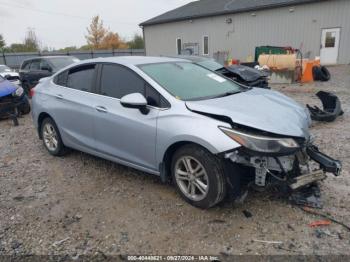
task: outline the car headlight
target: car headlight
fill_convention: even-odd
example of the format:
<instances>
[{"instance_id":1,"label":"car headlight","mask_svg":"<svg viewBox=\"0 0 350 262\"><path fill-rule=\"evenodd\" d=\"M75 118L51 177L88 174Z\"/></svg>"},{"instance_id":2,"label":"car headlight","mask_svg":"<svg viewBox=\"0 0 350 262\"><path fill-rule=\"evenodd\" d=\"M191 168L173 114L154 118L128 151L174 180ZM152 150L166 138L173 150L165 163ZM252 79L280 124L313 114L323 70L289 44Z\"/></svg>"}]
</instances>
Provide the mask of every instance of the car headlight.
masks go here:
<instances>
[{"instance_id":1,"label":"car headlight","mask_svg":"<svg viewBox=\"0 0 350 262\"><path fill-rule=\"evenodd\" d=\"M278 138L270 137L259 135L244 133L228 128L223 127L219 127L225 134L238 143L242 146L250 150L257 152L271 154L276 153L287 154L292 153L296 151L300 148L299 144L292 138Z\"/></svg>"},{"instance_id":2,"label":"car headlight","mask_svg":"<svg viewBox=\"0 0 350 262\"><path fill-rule=\"evenodd\" d=\"M11 95L18 97L22 96L24 91L22 87L18 87L14 93Z\"/></svg>"}]
</instances>

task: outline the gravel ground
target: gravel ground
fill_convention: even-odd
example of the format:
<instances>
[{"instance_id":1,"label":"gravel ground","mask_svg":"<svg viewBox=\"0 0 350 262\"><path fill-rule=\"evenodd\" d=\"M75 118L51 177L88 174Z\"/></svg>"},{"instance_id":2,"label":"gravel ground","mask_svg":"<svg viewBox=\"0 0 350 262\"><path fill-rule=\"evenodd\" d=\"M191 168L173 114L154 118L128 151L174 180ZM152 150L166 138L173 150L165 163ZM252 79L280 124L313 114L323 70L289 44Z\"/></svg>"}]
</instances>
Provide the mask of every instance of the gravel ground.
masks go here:
<instances>
[{"instance_id":1,"label":"gravel ground","mask_svg":"<svg viewBox=\"0 0 350 262\"><path fill-rule=\"evenodd\" d=\"M350 232L335 223L317 230L307 225L321 217L308 214L272 193L255 193L251 192L243 204L226 203L209 210L200 210L186 204L176 193L172 186L161 183L159 178L82 153L74 151L62 158L56 158L49 155L44 148L35 131L30 116L19 119L20 125L15 128L10 120L0 121L0 254L30 254L45 255L52 254L76 256L96 253L109 255L126 254L207 254L217 255L238 254L320 254L350 254ZM332 79L329 83L318 83L302 86L298 85L278 86L273 87L302 103L320 104L314 94L319 90L334 91L341 99L345 114L333 123L313 123L312 131L316 136L316 142L324 152L343 161L344 169L343 175L337 178L330 176L321 186L325 206L322 211L349 225L350 192L349 188L350 152L350 66L331 67ZM281 241L283 244L266 244L254 240ZM252 216L247 218L242 211L249 211Z\"/></svg>"}]
</instances>

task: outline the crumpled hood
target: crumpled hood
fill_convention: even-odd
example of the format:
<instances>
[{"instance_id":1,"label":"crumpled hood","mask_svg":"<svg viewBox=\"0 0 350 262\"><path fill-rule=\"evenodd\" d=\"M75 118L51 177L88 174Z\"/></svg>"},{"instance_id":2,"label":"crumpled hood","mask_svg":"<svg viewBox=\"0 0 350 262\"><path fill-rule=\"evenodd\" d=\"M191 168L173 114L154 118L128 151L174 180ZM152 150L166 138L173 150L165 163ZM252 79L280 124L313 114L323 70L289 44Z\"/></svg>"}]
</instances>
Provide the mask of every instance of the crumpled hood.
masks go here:
<instances>
[{"instance_id":1,"label":"crumpled hood","mask_svg":"<svg viewBox=\"0 0 350 262\"><path fill-rule=\"evenodd\" d=\"M229 117L234 123L250 127L279 135L297 137L309 138L309 128L311 121L309 113L305 107L303 107L293 100L278 92L264 89L255 88L245 92L220 98L198 101L187 101L186 104L189 109L193 111Z\"/></svg>"},{"instance_id":2,"label":"crumpled hood","mask_svg":"<svg viewBox=\"0 0 350 262\"><path fill-rule=\"evenodd\" d=\"M232 73L239 76L242 80L249 82L252 82L258 80L258 79L268 77L268 75L266 72L257 70L253 68L247 67L249 66L237 65L232 65L225 68Z\"/></svg>"}]
</instances>

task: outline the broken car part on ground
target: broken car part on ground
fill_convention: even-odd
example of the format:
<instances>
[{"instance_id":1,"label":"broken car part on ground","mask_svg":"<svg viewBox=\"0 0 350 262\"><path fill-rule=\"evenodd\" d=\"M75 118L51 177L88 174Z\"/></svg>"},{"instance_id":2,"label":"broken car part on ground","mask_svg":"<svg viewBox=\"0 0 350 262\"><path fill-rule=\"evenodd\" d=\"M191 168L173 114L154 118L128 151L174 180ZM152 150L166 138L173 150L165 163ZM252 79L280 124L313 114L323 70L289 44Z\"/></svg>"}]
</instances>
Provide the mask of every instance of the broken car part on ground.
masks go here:
<instances>
[{"instance_id":1,"label":"broken car part on ground","mask_svg":"<svg viewBox=\"0 0 350 262\"><path fill-rule=\"evenodd\" d=\"M321 101L323 106L323 110L316 106L311 107L310 105L306 105L309 110L311 115L312 120L328 122L336 121L334 120L339 116L343 115L344 113L341 106L341 103L338 97L334 94L329 92L321 91L316 94L316 95Z\"/></svg>"}]
</instances>

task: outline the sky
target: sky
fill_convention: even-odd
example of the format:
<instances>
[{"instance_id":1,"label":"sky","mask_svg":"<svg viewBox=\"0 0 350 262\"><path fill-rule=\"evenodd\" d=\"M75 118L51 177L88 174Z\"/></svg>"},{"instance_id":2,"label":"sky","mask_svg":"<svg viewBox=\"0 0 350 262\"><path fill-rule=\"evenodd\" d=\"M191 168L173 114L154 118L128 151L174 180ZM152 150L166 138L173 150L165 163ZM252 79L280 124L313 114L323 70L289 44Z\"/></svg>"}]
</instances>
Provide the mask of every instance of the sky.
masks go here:
<instances>
[{"instance_id":1,"label":"sky","mask_svg":"<svg viewBox=\"0 0 350 262\"><path fill-rule=\"evenodd\" d=\"M163 13L193 1L194 0L97 0L93 1L89 0L0 0L0 32L3 36L7 45L23 42L24 37L28 28L34 29L43 47L56 48L61 48L69 46L80 46L86 44L85 36L92 17L99 14L104 22L105 27L114 32L118 32L118 34L129 41L135 33L143 33L137 24Z\"/></svg>"}]
</instances>

